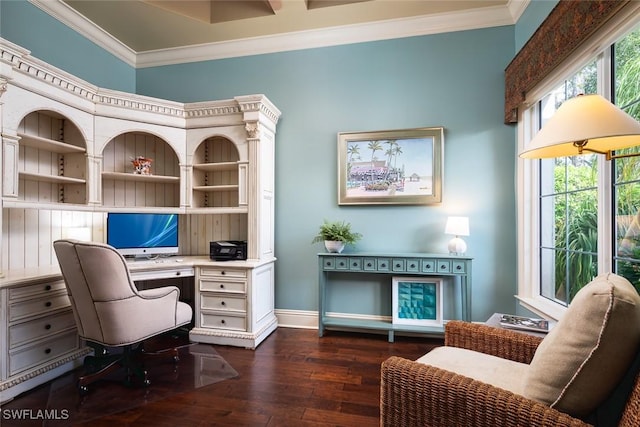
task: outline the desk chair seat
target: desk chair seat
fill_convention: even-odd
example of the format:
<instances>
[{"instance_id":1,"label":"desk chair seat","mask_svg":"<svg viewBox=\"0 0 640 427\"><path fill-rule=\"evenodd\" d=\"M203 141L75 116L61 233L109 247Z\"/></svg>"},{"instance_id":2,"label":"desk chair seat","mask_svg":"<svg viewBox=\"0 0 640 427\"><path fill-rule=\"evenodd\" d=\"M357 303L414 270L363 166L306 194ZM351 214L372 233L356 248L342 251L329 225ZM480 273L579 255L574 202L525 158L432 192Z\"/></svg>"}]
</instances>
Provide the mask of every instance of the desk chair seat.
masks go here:
<instances>
[{"instance_id":1,"label":"desk chair seat","mask_svg":"<svg viewBox=\"0 0 640 427\"><path fill-rule=\"evenodd\" d=\"M180 290L174 286L138 291L133 283L124 257L112 247L101 243L70 240L57 240L53 244L70 299L79 335L94 351L94 355L84 359L85 376L80 377L78 386L81 393L87 393L89 384L118 369L124 368L126 385L130 385L134 377L141 379L144 385L150 385L142 361L147 357L170 356L177 362L178 358L177 347L154 353L144 351L143 342L147 339L176 329L191 322L193 309L187 304L179 301Z\"/></svg>"}]
</instances>

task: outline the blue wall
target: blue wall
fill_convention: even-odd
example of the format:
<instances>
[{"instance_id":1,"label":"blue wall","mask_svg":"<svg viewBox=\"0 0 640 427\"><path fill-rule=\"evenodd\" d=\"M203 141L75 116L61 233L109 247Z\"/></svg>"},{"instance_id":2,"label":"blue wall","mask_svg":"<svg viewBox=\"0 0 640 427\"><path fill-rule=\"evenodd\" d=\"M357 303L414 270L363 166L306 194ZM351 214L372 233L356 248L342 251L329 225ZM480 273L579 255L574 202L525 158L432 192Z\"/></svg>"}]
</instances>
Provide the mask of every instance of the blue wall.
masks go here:
<instances>
[{"instance_id":1,"label":"blue wall","mask_svg":"<svg viewBox=\"0 0 640 427\"><path fill-rule=\"evenodd\" d=\"M283 113L278 126L276 158L276 234L277 274L276 307L284 309L317 310L317 253L322 246L309 244L323 218L347 220L365 237L357 245L357 250L443 252L450 237L443 234L447 214L469 215L471 225L468 253L474 257L473 313L475 319L483 319L498 309L510 311L514 310L515 266L514 128L503 124L504 70L513 55L513 26L488 29L204 62L149 68L138 70L138 93L187 102L232 97L239 94L265 93ZM411 128L425 126L445 126L445 167L443 204L431 206L338 207L337 202L337 149L336 136L337 132Z\"/></svg>"},{"instance_id":2,"label":"blue wall","mask_svg":"<svg viewBox=\"0 0 640 427\"><path fill-rule=\"evenodd\" d=\"M105 88L130 92L135 92L135 69L90 41L80 36L73 30L57 21L41 10L24 0L14 0L10 1L0 1L0 36L31 51L33 56L100 87Z\"/></svg>"},{"instance_id":3,"label":"blue wall","mask_svg":"<svg viewBox=\"0 0 640 427\"><path fill-rule=\"evenodd\" d=\"M276 157L276 309L317 310L317 254L322 246L309 243L324 218L347 220L364 236L356 250L395 252L445 252L448 238L443 232L447 215L466 215L470 217L469 255L474 256L472 309L474 320L485 320L493 311L515 311L516 273L515 169L515 128L503 124L504 70L516 51L516 31L522 39L543 13L536 13L519 25L384 41L160 67L138 69L132 82L132 71L120 61L25 2L2 2L2 37L30 49L34 55L95 84L184 102L229 98L240 94L265 93L283 113L278 126ZM337 132L411 128L425 126L445 126L445 155L443 204L430 206L361 206L341 207L337 206L337 151L336 136ZM370 311L355 298L350 298L353 312Z\"/></svg>"}]
</instances>

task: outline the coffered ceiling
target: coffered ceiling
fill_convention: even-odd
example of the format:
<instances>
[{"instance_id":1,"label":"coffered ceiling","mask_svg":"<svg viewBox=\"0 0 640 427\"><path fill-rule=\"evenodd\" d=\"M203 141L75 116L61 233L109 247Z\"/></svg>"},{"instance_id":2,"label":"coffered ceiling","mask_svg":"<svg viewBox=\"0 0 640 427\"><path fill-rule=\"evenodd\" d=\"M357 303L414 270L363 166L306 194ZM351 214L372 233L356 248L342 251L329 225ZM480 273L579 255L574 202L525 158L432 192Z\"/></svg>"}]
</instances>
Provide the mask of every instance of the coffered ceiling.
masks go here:
<instances>
[{"instance_id":1,"label":"coffered ceiling","mask_svg":"<svg viewBox=\"0 0 640 427\"><path fill-rule=\"evenodd\" d=\"M137 66L234 56L339 44L475 28L514 24L530 0L29 0L34 4L127 61Z\"/></svg>"}]
</instances>

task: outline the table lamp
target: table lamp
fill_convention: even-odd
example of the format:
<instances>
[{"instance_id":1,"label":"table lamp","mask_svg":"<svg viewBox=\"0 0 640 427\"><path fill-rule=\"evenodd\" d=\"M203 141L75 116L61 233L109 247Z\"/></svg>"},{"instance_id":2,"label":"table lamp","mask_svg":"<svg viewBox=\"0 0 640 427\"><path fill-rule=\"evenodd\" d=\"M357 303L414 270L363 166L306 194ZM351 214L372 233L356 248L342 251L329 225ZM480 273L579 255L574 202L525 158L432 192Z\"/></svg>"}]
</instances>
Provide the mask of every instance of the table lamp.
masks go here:
<instances>
[{"instance_id":1,"label":"table lamp","mask_svg":"<svg viewBox=\"0 0 640 427\"><path fill-rule=\"evenodd\" d=\"M469 222L468 217L456 216L449 216L445 228L445 234L454 235L455 237L449 241L448 248L450 254L459 255L463 255L466 251L467 245L460 236L469 236Z\"/></svg>"}]
</instances>

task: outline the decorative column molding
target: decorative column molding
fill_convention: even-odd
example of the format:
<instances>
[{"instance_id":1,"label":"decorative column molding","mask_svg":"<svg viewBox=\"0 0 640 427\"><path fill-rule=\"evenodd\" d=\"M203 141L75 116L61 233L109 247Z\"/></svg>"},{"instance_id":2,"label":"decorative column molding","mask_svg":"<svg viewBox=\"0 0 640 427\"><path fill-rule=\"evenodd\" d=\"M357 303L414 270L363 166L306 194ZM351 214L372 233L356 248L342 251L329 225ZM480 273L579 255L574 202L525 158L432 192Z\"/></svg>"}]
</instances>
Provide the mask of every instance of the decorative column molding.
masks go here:
<instances>
[{"instance_id":1,"label":"decorative column molding","mask_svg":"<svg viewBox=\"0 0 640 427\"><path fill-rule=\"evenodd\" d=\"M2 198L18 198L18 185L19 187L18 174L19 142L20 138L13 135L3 134L1 135L2 143L2 165L3 169L2 184Z\"/></svg>"},{"instance_id":2,"label":"decorative column molding","mask_svg":"<svg viewBox=\"0 0 640 427\"><path fill-rule=\"evenodd\" d=\"M257 122L248 122L246 123L245 124L245 131L246 129L248 135L248 139L259 139L260 137L260 132L259 123Z\"/></svg>"},{"instance_id":3,"label":"decorative column molding","mask_svg":"<svg viewBox=\"0 0 640 427\"><path fill-rule=\"evenodd\" d=\"M8 80L0 77L0 99L7 90L8 86Z\"/></svg>"},{"instance_id":4,"label":"decorative column molding","mask_svg":"<svg viewBox=\"0 0 640 427\"><path fill-rule=\"evenodd\" d=\"M518 107L525 101L527 92L534 88L541 81L627 4L631 0L593 0L589 1L573 0L561 0L507 67L505 71L505 124L517 123L518 113Z\"/></svg>"},{"instance_id":5,"label":"decorative column molding","mask_svg":"<svg viewBox=\"0 0 640 427\"><path fill-rule=\"evenodd\" d=\"M89 205L98 206L102 205L102 164L103 156L87 155L87 183L88 181L87 190L87 200Z\"/></svg>"}]
</instances>

